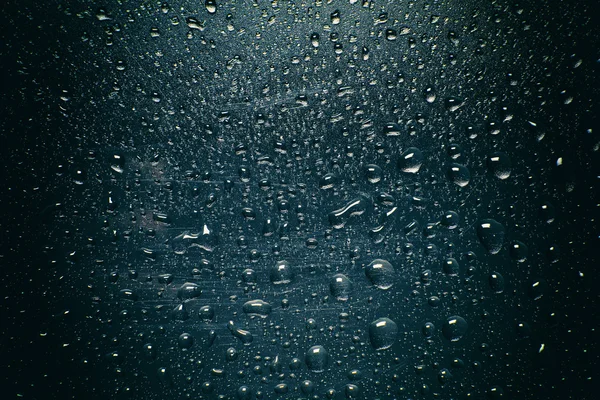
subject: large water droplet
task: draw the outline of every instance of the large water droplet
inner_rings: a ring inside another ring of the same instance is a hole
[[[267,317],[272,311],[272,306],[268,303],[264,301],[259,299],[260,300],[251,300],[246,302],[243,306],[243,312],[249,315],[254,315],[259,316],[263,318]]]
[[[293,279],[294,275],[293,271],[290,265],[287,261],[283,260],[278,262],[271,268],[270,275],[270,279],[273,284],[277,285],[290,283]]]
[[[459,274],[460,266],[457,260],[453,258],[447,258],[443,264],[443,269],[444,273],[450,276],[455,276]]]
[[[307,352],[305,357],[305,361],[307,366],[311,371],[316,372],[323,372],[327,366],[329,359],[328,353],[322,345],[317,345],[310,348]]]
[[[198,314],[199,318],[200,319],[206,322],[209,322],[213,320],[215,315],[215,311],[213,307],[209,305],[205,305],[207,306],[202,306],[199,310]]]
[[[196,298],[200,296],[201,294],[201,290],[199,286],[197,284],[193,283],[186,282],[178,289],[177,294],[178,298],[183,300],[187,299]]]
[[[389,289],[393,285],[395,273],[394,268],[388,261],[380,259],[376,259],[369,264],[365,269],[365,275],[373,285],[380,289],[385,290]]]
[[[455,184],[461,187],[467,186],[470,182],[471,176],[469,169],[465,166],[457,163],[453,163],[449,165],[447,172],[448,179]]]
[[[444,336],[449,340],[453,342],[460,340],[466,333],[468,329],[468,324],[465,319],[459,316],[452,316],[447,319],[444,323],[442,328],[442,332]]]
[[[431,86],[429,86],[425,88],[424,92],[424,96],[426,101],[431,104],[432,103],[436,100],[436,94],[434,88]]]
[[[332,173],[328,173],[324,175],[323,176],[319,182],[319,188],[323,190],[326,190],[334,188],[337,184],[339,180],[337,176],[338,175],[336,175]]]
[[[365,166],[365,173],[367,180],[371,183],[377,183],[381,181],[383,174],[383,173],[382,169],[378,166],[374,164],[369,164]]]
[[[483,219],[477,225],[477,234],[481,243],[490,254],[497,254],[501,249],[503,244],[505,233],[504,227],[500,223],[493,219]]]
[[[187,307],[185,303],[184,303],[177,305],[171,312],[171,317],[175,320],[180,321],[184,321],[188,319],[189,317],[189,313],[187,309]]]
[[[493,175],[502,180],[506,179],[510,176],[511,172],[511,162],[509,156],[502,152],[496,152],[487,157],[487,168]]]
[[[205,0],[205,6],[209,14],[213,14],[216,13],[217,7],[216,0]]]
[[[339,10],[335,10],[330,16],[331,22],[333,25],[336,25],[340,23],[341,19],[341,14]]]
[[[384,350],[390,348],[395,342],[398,332],[398,327],[395,322],[388,318],[379,318],[371,323],[369,327],[369,336],[371,344],[375,350]]]
[[[183,333],[179,336],[178,340],[178,344],[181,349],[188,349],[192,347],[194,343],[194,339],[192,335],[188,333]]]
[[[308,380],[304,380],[301,384],[300,386],[302,393],[306,395],[310,395],[314,392],[315,388],[315,384],[312,381]]]
[[[422,165],[424,157],[422,151],[415,147],[411,147],[404,151],[401,155],[398,161],[398,168],[402,171],[406,173],[417,173]]]
[[[386,123],[383,129],[383,133],[387,136],[398,136],[401,134],[401,130],[400,126],[396,123],[391,122],[393,123]]]
[[[312,45],[314,48],[318,48],[320,44],[320,35],[317,33],[312,33],[310,36],[310,40]]]
[[[233,321],[229,321],[227,325],[228,330],[229,329],[233,336],[237,337],[242,343],[246,345],[250,344],[253,340],[253,335],[248,331],[242,329],[238,327],[237,326]]]
[[[555,219],[556,212],[555,208],[550,202],[546,201],[541,204],[539,211],[540,216],[543,221],[549,224],[552,223]]]
[[[503,293],[504,289],[504,278],[500,273],[496,272],[492,272],[489,276],[489,283],[490,287],[493,291],[493,292],[498,294]]]
[[[511,257],[516,261],[520,263],[525,262],[527,258],[528,254],[528,247],[522,242],[515,240],[510,244],[509,249],[509,253]]]
[[[422,327],[422,331],[423,335],[427,338],[432,338],[435,332],[435,326],[434,324],[430,322],[426,322]]]
[[[458,214],[454,211],[447,211],[443,216],[441,219],[440,223],[444,226],[445,226],[449,229],[455,229],[458,225],[460,221],[460,218]]]
[[[349,299],[352,284],[349,278],[342,274],[337,274],[332,277],[330,284],[330,292],[337,300],[341,301],[345,301]]]

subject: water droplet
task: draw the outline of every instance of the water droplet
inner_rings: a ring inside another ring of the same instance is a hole
[[[305,356],[305,362],[310,371],[317,372],[323,372],[327,366],[329,360],[329,356],[327,352],[324,347],[320,345],[317,345],[310,348],[307,352]]]
[[[440,223],[444,226],[445,226],[449,229],[454,229],[458,226],[460,219],[459,215],[454,211],[447,211],[443,216],[441,219]]]
[[[546,254],[545,254],[548,261],[552,264],[557,263],[560,259],[560,250],[557,245],[552,245],[546,250]]]
[[[302,363],[300,359],[298,358],[293,358],[290,362],[289,367],[291,371],[297,370],[300,368]]]
[[[157,276],[157,279],[158,283],[166,285],[168,285],[173,282],[174,278],[173,274],[165,273],[167,274],[161,274]]]
[[[190,17],[186,18],[186,23],[189,28],[201,31],[205,30],[204,29],[204,25],[197,19],[193,17]]]
[[[214,387],[212,383],[207,381],[205,382],[203,382],[201,386],[201,389],[203,393],[207,394],[211,393],[214,389]]]
[[[429,103],[431,104],[432,103],[436,100],[436,96],[434,88],[430,86],[428,86],[424,91],[425,100]]]
[[[200,296],[201,294],[201,290],[199,286],[197,284],[193,283],[186,282],[178,289],[177,294],[178,298],[183,300],[187,299],[196,298]]]
[[[509,253],[511,257],[517,262],[522,263],[526,261],[528,254],[528,247],[522,242],[515,240],[510,244],[509,249]]]
[[[121,298],[127,300],[135,301],[139,298],[138,297],[134,290],[130,289],[121,289],[119,293]]]
[[[383,174],[383,173],[382,169],[378,166],[374,164],[369,164],[365,166],[365,173],[366,177],[369,182],[374,184],[380,182],[382,178]]]
[[[310,40],[312,45],[314,48],[318,48],[320,44],[320,37],[318,33],[312,33],[310,36]]]
[[[555,208],[550,202],[546,201],[541,204],[539,211],[540,216],[542,220],[543,221],[549,224],[553,222],[555,219],[556,212]]]
[[[423,335],[427,338],[432,338],[435,332],[435,326],[433,323],[429,322],[428,322],[423,325],[422,330]]]
[[[337,300],[342,301],[347,301],[349,298],[352,285],[350,279],[346,276],[342,274],[337,274],[332,277],[330,284],[330,292]]]
[[[238,338],[243,344],[248,345],[253,342],[253,336],[249,331],[241,329],[242,328],[237,327],[235,323],[233,321],[229,321],[227,325],[227,327],[234,337]]]
[[[505,229],[500,223],[493,219],[483,219],[477,225],[477,234],[481,243],[490,254],[496,254],[500,252],[503,244],[505,233]]]
[[[401,130],[400,126],[396,123],[389,123],[384,126],[383,133],[387,136],[399,136],[401,132]]]
[[[320,179],[319,184],[319,188],[323,190],[333,189],[338,182],[338,178],[335,174],[331,173],[327,173]]]
[[[457,163],[453,163],[449,165],[447,174],[449,180],[460,187],[464,187],[468,185],[471,179],[471,175],[469,170],[466,166]]]
[[[273,284],[277,285],[290,283],[293,280],[294,276],[293,270],[288,262],[284,260],[280,260],[271,268],[270,275],[270,279]]]
[[[365,275],[374,286],[380,289],[385,290],[391,288],[394,282],[395,273],[394,268],[388,261],[381,259],[376,259],[369,264],[365,269]]]
[[[457,260],[453,258],[447,258],[443,264],[443,269],[444,273],[450,276],[456,276],[459,274],[460,266]]]
[[[272,306],[268,303],[262,300],[251,300],[244,303],[243,308],[243,312],[249,315],[255,315],[264,318],[270,314],[272,310]]]
[[[521,322],[517,322],[516,326],[516,330],[517,336],[520,339],[525,339],[530,337],[532,332],[531,328],[527,322],[519,321]]]
[[[492,272],[489,276],[489,285],[493,292],[498,294],[503,293],[504,289],[504,286],[505,282],[503,277],[500,273],[496,272]]]
[[[213,307],[209,305],[205,305],[207,306],[202,306],[199,310],[198,314],[199,318],[200,319],[206,322],[209,322],[213,320],[215,315],[215,312]]]
[[[398,327],[395,322],[388,318],[379,318],[371,323],[369,326],[369,339],[374,349],[378,351],[390,348],[395,342],[398,332]]]
[[[487,392],[487,394],[490,400],[500,400],[504,398],[504,391],[502,387],[498,386],[492,386]]]
[[[400,212],[398,207],[394,207],[380,216],[378,220],[378,225],[370,229],[369,234],[371,240],[375,243],[380,243],[384,241],[386,237],[393,229]]]
[[[442,368],[438,373],[438,381],[443,385],[448,382],[448,381],[452,376],[449,370],[445,368]]]
[[[402,171],[406,173],[417,173],[422,165],[424,157],[422,152],[418,148],[414,147],[410,147],[402,153],[398,161],[398,168]]]
[[[111,20],[111,17],[107,14],[106,10],[101,8],[96,12],[96,17],[98,21],[102,21]]]
[[[189,313],[187,309],[187,307],[185,303],[184,303],[177,305],[171,312],[171,318],[178,321],[184,321],[188,319],[189,317]]]
[[[454,160],[458,160],[458,159],[462,158],[463,148],[459,144],[453,143],[448,146],[447,151],[448,156]]]
[[[452,316],[447,319],[444,323],[442,328],[442,332],[445,338],[453,342],[460,340],[466,333],[468,329],[468,324],[465,319],[459,316]]]
[[[178,340],[178,344],[181,349],[188,349],[192,347],[194,343],[194,339],[192,335],[188,333],[183,333],[179,336]]]
[[[126,69],[126,65],[125,61],[121,60],[117,60],[116,63],[116,69],[119,71],[124,71]]]
[[[343,228],[351,217],[359,216],[363,214],[367,209],[369,205],[368,200],[361,196],[351,201],[341,208],[333,211],[329,214],[328,218],[330,223],[335,229],[339,229]]]
[[[208,334],[207,342],[207,346],[210,347],[215,343],[217,336],[216,332],[214,330],[210,330]]]
[[[216,0],[205,0],[205,7],[209,14],[213,14],[216,13],[217,7]]]
[[[464,104],[465,103],[461,100],[456,98],[450,98],[446,99],[445,104],[447,110],[451,112],[454,112],[461,108]]]
[[[502,152],[496,152],[487,157],[486,161],[488,170],[496,177],[503,180],[508,178],[511,173],[511,162],[509,156]]]
[[[150,30],[150,35],[153,39],[154,38],[160,37],[160,30],[158,28],[154,27],[153,26]]]
[[[302,393],[306,395],[310,395],[314,392],[315,388],[315,386],[313,382],[309,380],[304,380],[301,384],[300,386]]]
[[[385,30],[385,36],[388,41],[393,41],[397,39],[397,31],[393,29],[389,28]]]
[[[246,270],[242,271],[242,280],[246,283],[255,283],[256,281],[256,272],[252,269],[244,269]]]
[[[248,386],[243,385],[239,387],[237,391],[236,396],[238,400],[251,400],[252,398],[252,392]]]
[[[157,370],[157,374],[159,381],[162,385],[170,387],[173,386],[173,382],[170,370],[165,367],[159,367]]]
[[[345,394],[346,398],[351,399],[353,399],[358,398],[360,391],[359,387],[357,385],[353,384],[346,384],[345,389]]]
[[[340,23],[341,19],[341,15],[339,10],[335,10],[330,16],[331,22],[333,25],[336,25]]]
[[[235,361],[238,357],[238,351],[233,347],[229,347],[226,351],[225,356],[227,361]]]
[[[288,393],[288,385],[285,383],[279,383],[281,384],[277,384],[274,389],[274,392],[278,394],[284,394]]]

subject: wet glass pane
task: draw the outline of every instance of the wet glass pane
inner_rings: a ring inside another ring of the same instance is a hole
[[[8,2],[0,18],[2,170],[0,237],[2,281],[0,336],[1,392],[6,399],[594,399],[598,388],[598,189],[599,163],[598,110],[600,47],[595,3],[574,1],[216,0],[174,2],[117,0],[113,1]]]

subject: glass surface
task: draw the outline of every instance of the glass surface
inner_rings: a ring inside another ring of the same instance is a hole
[[[0,17],[2,172],[0,230],[1,295],[0,300],[0,392],[3,399],[588,399],[598,397],[598,187],[599,165],[598,108],[600,45],[596,3],[571,1],[217,0],[172,2],[119,0],[111,1],[7,2]]]

